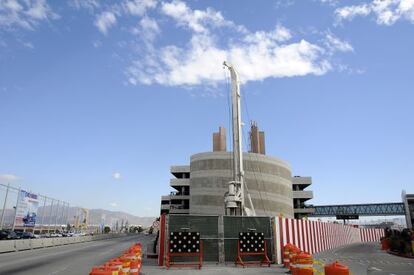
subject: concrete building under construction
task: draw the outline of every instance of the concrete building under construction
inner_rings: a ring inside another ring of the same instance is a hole
[[[176,190],[161,198],[161,213],[184,214],[225,215],[224,197],[233,176],[232,161],[233,154],[227,151],[226,144],[226,130],[221,126],[218,132],[213,134],[213,151],[195,154],[190,157],[190,164],[181,166],[171,166],[170,171],[174,178],[170,180],[170,186]],[[255,211],[258,216],[267,216],[302,217],[312,213],[313,209],[306,206],[305,202],[313,197],[312,191],[303,190],[312,183],[311,177],[292,177],[291,167],[283,160],[266,155],[265,142],[265,133],[260,130],[254,121],[251,125],[250,137],[250,151],[243,153],[244,177],[248,191],[251,196]]]

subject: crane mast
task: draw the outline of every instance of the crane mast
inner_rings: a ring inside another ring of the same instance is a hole
[[[232,105],[232,111],[233,155],[233,180],[229,182],[229,189],[225,199],[226,214],[231,215],[243,215],[244,201],[243,179],[244,175],[243,165],[242,148],[241,118],[240,103],[240,90],[238,74],[232,65],[225,62],[222,64],[229,69],[231,77]]]
[[[238,74],[234,67],[226,62],[222,64],[229,69],[231,77],[232,108],[233,156],[233,179],[229,182],[228,189],[225,198],[225,211],[227,215],[245,215],[252,216],[256,215],[250,195],[244,181],[243,157],[242,146],[242,128],[240,101],[241,98],[239,80]],[[250,205],[250,209],[245,206],[245,193],[247,193],[247,197]]]

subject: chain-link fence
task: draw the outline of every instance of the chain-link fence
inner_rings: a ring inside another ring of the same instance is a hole
[[[34,232],[54,232],[62,229],[62,225],[67,225],[69,218],[69,203],[42,195],[33,193],[10,185],[0,184],[0,229],[15,230],[25,230],[29,229]],[[30,203],[32,208],[36,208],[34,212],[35,214],[35,220],[31,216],[32,221],[28,222],[25,221],[23,225],[19,222],[19,210],[24,210],[24,208],[28,207],[28,204],[22,196],[26,195],[30,197]]]
[[[240,232],[263,232],[266,240],[269,259],[274,259],[273,253],[273,231],[272,222],[270,217],[257,217],[235,216],[217,216],[195,215],[169,215],[167,218],[166,235],[167,237],[165,241],[168,242],[170,233],[176,231],[184,231],[199,232],[204,245],[204,257],[205,261],[220,262],[232,262],[236,259],[237,253],[237,242]],[[181,257],[176,261],[188,261],[189,259],[185,257]],[[250,260],[247,256],[246,260]]]

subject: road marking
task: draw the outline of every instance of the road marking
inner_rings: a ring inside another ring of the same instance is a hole
[[[366,270],[369,271],[381,271],[383,270],[376,267],[372,266],[373,267],[370,267]]]
[[[47,275],[52,275],[57,274],[66,270],[69,266],[65,266],[67,267],[64,267],[60,269],[50,273]]]

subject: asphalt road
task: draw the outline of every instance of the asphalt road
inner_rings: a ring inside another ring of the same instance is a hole
[[[337,260],[349,267],[352,275],[364,275],[368,274],[377,275],[414,275],[414,259],[408,259],[388,254],[380,250],[380,243],[360,243],[331,250],[314,255],[315,259],[326,263],[330,263]],[[144,275],[194,275],[198,274],[203,275],[247,275],[270,274],[286,274],[287,269],[281,267],[273,264],[270,268],[266,267],[260,267],[236,268],[233,263],[229,263],[225,266],[219,266],[208,262],[200,271],[193,268],[172,268],[169,270],[153,265],[144,265],[142,270]]]
[[[359,243],[331,250],[314,255],[315,259],[319,260],[325,263],[330,263],[337,260],[349,267],[352,274],[357,275],[373,274],[374,275],[414,275],[414,259],[405,258],[392,255],[380,250],[380,243]]]
[[[119,238],[47,248],[2,254],[0,254],[0,274],[11,274],[50,275],[54,274],[75,275],[87,275],[93,266],[102,264],[111,258],[118,256],[134,242],[141,242],[145,250],[146,244],[152,240],[153,236],[138,235]],[[356,244],[335,249],[314,255],[315,259],[328,263],[338,260],[349,267],[353,275],[363,275],[367,274],[380,275],[414,275],[414,259],[409,259],[387,254],[379,249],[379,244],[369,243]],[[145,259],[142,272],[143,275],[173,275],[212,274],[216,275],[255,274],[285,274],[286,270],[277,266],[257,268],[253,267],[247,268],[237,268],[231,263],[225,266],[219,266],[211,263],[204,266],[202,270],[197,270],[190,268],[181,269],[173,268],[169,270],[156,266],[156,260],[149,260]]]
[[[110,259],[121,255],[132,243],[141,242],[143,246],[144,251],[147,244],[154,236],[136,235],[112,239],[96,241],[40,249],[0,254],[0,274],[15,275],[25,274],[36,275],[53,275],[57,274],[72,275],[88,275],[93,265],[101,265]]]

